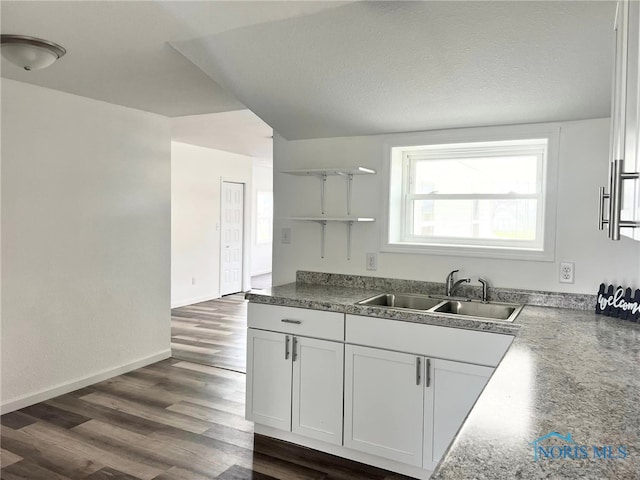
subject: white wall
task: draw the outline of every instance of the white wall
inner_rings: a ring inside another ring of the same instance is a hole
[[[252,161],[251,157],[172,141],[171,153],[172,157],[171,244],[171,307],[181,306],[220,297],[220,192],[222,179],[246,183],[245,190],[245,242],[250,242],[251,224],[251,191]],[[250,260],[248,247],[244,261],[246,265],[243,284],[248,285]]]
[[[274,285],[295,281],[296,269],[443,282],[447,273],[455,268],[460,268],[460,275],[470,276],[475,283],[479,275],[487,277],[494,286],[580,293],[595,293],[600,282],[640,287],[640,243],[623,238],[620,242],[611,242],[596,227],[598,187],[607,183],[609,127],[608,118],[561,123],[559,163],[559,190],[557,216],[556,258],[554,262],[526,261],[430,255],[380,253],[381,223],[353,225],[352,261],[346,261],[346,227],[339,224],[328,224],[327,229],[327,253],[325,259],[320,258],[320,228],[316,223],[290,222],[286,216],[320,215],[320,182],[317,178],[291,176],[279,172],[286,169],[362,165],[382,171],[383,143],[397,135],[349,137],[288,141],[276,134],[274,140],[274,219]],[[354,177],[353,215],[382,217],[384,192],[382,175]],[[346,215],[346,182],[341,177],[329,177],[327,181],[327,215]],[[575,261],[575,284],[559,284],[558,275],[560,261]],[[378,271],[370,272],[365,269],[365,252],[378,252]],[[280,243],[282,227],[292,227],[292,242],[289,246]]]
[[[170,352],[169,274],[170,266],[170,125],[164,117],[5,79],[2,79],[2,337],[2,410],[9,411],[169,356]]]
[[[264,159],[254,159],[253,166],[253,180],[252,197],[253,213],[252,224],[253,228],[252,239],[251,262],[251,275],[253,276],[272,272],[272,243],[257,243],[257,238],[256,234],[257,226],[257,197],[258,191],[273,192],[273,165],[266,165]]]

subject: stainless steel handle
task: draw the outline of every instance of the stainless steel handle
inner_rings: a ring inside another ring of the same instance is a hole
[[[297,337],[294,336],[293,338],[292,355],[292,361],[295,362],[298,355],[297,354]]]
[[[621,176],[623,159],[617,159],[612,162],[611,185],[609,207],[609,238],[613,240],[620,240],[620,221],[622,197],[622,178]]]
[[[416,357],[416,385],[420,385],[421,375],[421,371],[420,373],[421,367],[421,359],[420,357]]]
[[[425,385],[426,387],[430,387],[431,380],[430,363],[430,359],[427,359],[426,362],[426,380]]]
[[[281,319],[281,322],[293,324],[300,324],[303,322],[299,320],[285,319]]]
[[[610,209],[608,225],[609,227],[609,238],[613,240],[620,240],[620,228],[640,228],[640,222],[636,221],[621,221],[621,214],[622,206],[623,184],[623,180],[636,180],[640,178],[639,172],[623,172],[623,159],[617,159],[612,162],[611,187],[609,205]]]
[[[290,337],[287,335],[285,338],[285,360],[288,360],[289,356],[289,347]]]
[[[604,218],[605,206],[605,201],[610,198],[609,194],[605,193],[605,187],[600,187],[599,192],[599,197],[598,220],[598,226],[599,230],[604,230],[604,225],[608,224],[609,220]]]

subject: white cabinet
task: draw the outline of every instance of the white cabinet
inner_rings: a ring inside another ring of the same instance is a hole
[[[344,345],[340,343],[303,337],[293,337],[292,353],[293,369],[292,422],[292,432],[319,440],[338,445],[342,445]]]
[[[615,34],[614,67],[612,99],[609,182],[609,192],[605,193],[605,187],[600,188],[600,201],[599,226],[601,230],[608,224],[608,237],[618,241],[621,235],[640,240],[640,140],[640,2],[636,1],[623,0],[618,2],[614,30]],[[609,199],[608,218],[605,218],[605,201]]]
[[[366,453],[431,470],[435,467],[453,439],[491,376],[493,368],[367,347],[347,345],[345,349],[345,446]]]
[[[280,429],[290,431],[291,425],[292,362],[290,352],[291,336],[273,332],[249,329],[247,335],[247,370],[246,399],[246,417],[254,422]]]
[[[427,478],[447,449],[513,339],[508,335],[306,309],[250,303],[248,321],[246,418],[254,421],[257,432],[418,478]]]
[[[635,179],[629,179],[624,182],[621,214],[622,220],[628,219],[636,224],[636,228],[622,228],[621,234],[640,241],[640,181],[637,176],[640,171],[640,1],[628,2],[628,17],[627,74],[626,88],[625,109],[626,118],[624,128],[625,135],[624,148],[624,162],[623,175],[632,173],[636,175]]]
[[[346,344],[345,351],[346,358],[345,373],[345,446],[360,451],[422,468],[423,432],[423,415],[425,404],[432,404],[432,388],[425,389],[424,358],[420,356]]]
[[[511,335],[506,335],[352,315],[346,315],[345,336],[347,344],[345,348],[345,446],[358,451],[430,470],[435,467],[460,428],[513,339]]]
[[[247,337],[247,367],[246,418],[260,424],[338,445],[342,443],[344,343],[296,335],[305,332],[332,338],[339,330],[342,341],[344,334],[344,315],[335,313],[283,307],[250,304],[249,315],[249,326],[265,326],[283,331],[272,331],[249,327]]]
[[[437,359],[432,361],[433,375],[433,420],[425,418],[425,433],[432,425],[433,433],[433,439],[431,443],[425,442],[424,459],[431,458],[433,462],[437,462],[445,452],[477,400],[493,372],[494,368]]]

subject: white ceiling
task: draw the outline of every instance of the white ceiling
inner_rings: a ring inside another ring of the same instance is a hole
[[[235,153],[267,159],[272,159],[272,140],[273,130],[249,109],[228,112],[180,117],[171,119],[172,135],[172,140]]]
[[[236,111],[248,107],[287,139],[395,132],[479,125],[563,120],[608,116],[610,98],[611,30],[615,9],[615,2],[349,2],[87,1],[1,1],[2,32],[44,37],[67,48],[68,54],[47,70],[26,73],[2,61],[2,76],[97,99],[174,117],[191,116],[174,122],[176,134],[197,144],[217,139],[196,137],[196,130],[209,137],[223,131],[220,121],[203,114]],[[247,119],[240,113],[226,117],[242,123]],[[198,130],[196,119],[205,122]],[[195,133],[184,132],[188,125]]]
[[[67,54],[53,66],[41,71],[26,72],[2,59],[2,76],[8,78],[172,117],[244,109],[243,104],[170,46],[168,42],[196,38],[250,25],[311,13],[338,5],[330,2],[300,2],[135,1],[0,1],[2,33],[20,34],[44,38],[66,47]]]
[[[1,1],[1,32],[41,37],[62,45],[67,49],[67,54],[52,66],[40,71],[26,72],[2,59],[2,76],[95,99],[169,116],[216,112],[245,107],[196,67],[168,45],[165,41],[183,38],[191,38],[174,18],[153,2],[113,2]]]
[[[480,2],[422,2],[358,2],[308,15],[239,28],[206,37],[171,43],[287,139],[383,133],[474,126],[568,120],[609,116],[612,55],[612,30],[616,2],[552,2],[498,1]]]

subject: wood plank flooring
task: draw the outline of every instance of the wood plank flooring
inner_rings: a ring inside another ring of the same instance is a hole
[[[243,292],[196,304],[178,308],[172,310],[171,333],[171,340],[172,356],[175,358],[211,366],[224,368],[239,372],[246,373],[246,332],[247,304]]]
[[[244,398],[245,374],[175,359],[169,359],[0,417],[1,467],[1,480],[201,480],[210,479],[231,480],[271,480],[275,479],[328,480],[397,480],[408,478],[375,468],[254,434],[252,423],[244,419]]]

